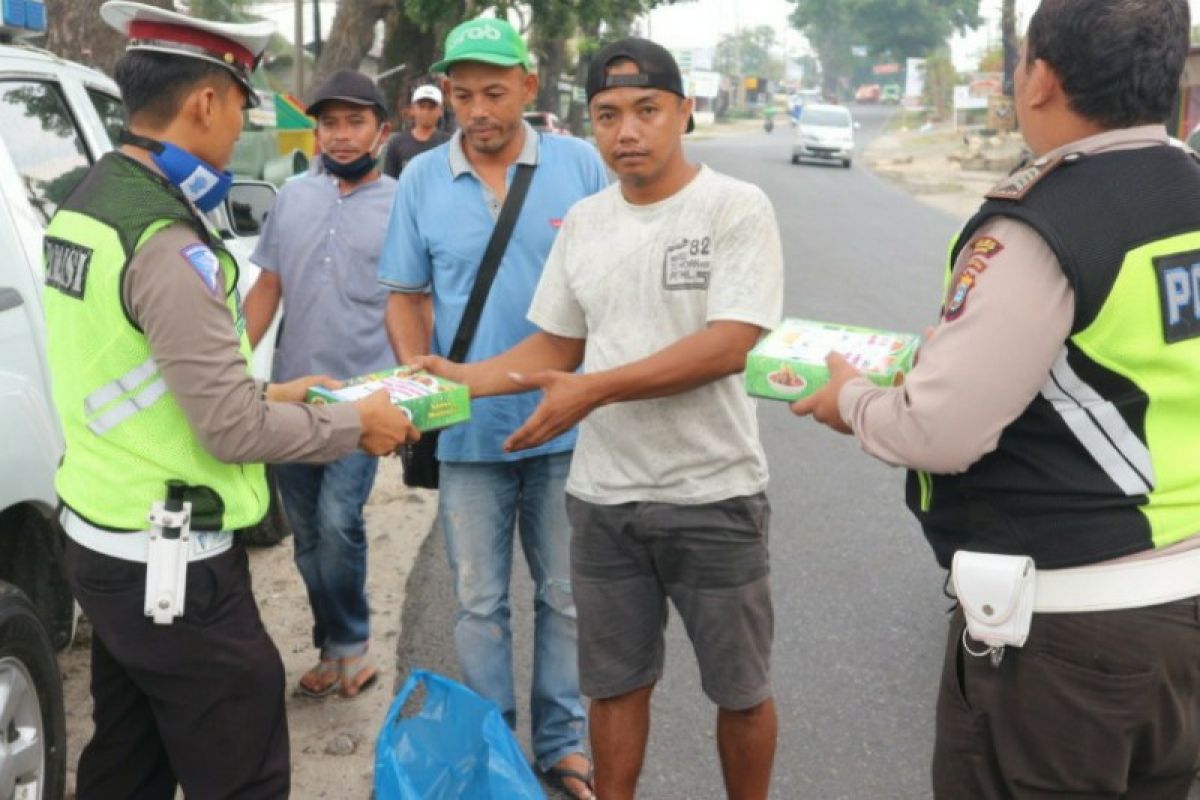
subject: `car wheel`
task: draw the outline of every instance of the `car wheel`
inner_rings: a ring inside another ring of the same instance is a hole
[[[273,469],[269,464],[266,469],[267,482],[271,500],[266,514],[262,521],[253,526],[242,529],[238,532],[244,544],[248,546],[265,547],[277,545],[292,533],[283,506]]]
[[[51,641],[33,607],[15,587],[0,583],[0,797],[37,800],[62,797],[65,790],[66,740],[62,685]]]
[[[842,163],[843,168],[850,168],[852,163],[851,159],[844,159],[843,158]]]
[[[75,614],[75,605],[61,568],[64,535],[55,520],[26,505],[17,505],[0,513],[0,580],[18,588],[36,609],[57,650],[68,646],[72,638]]]
[[[800,159],[798,155],[793,155],[791,158],[791,164],[796,165],[800,163]]]

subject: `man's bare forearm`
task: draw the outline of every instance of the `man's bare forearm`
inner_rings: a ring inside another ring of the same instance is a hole
[[[247,336],[252,348],[256,347],[269,327],[277,311],[282,292],[279,276],[275,273],[263,270],[247,295],[243,303],[243,313],[245,318]]]
[[[586,340],[561,337],[539,331],[503,353],[490,359],[460,366],[455,370],[459,380],[469,386],[473,397],[520,393],[530,391],[528,387],[513,381],[510,375],[548,370],[573,371],[582,363]]]
[[[404,364],[408,363],[417,356],[429,353],[431,346],[432,324],[432,303],[431,296],[427,294],[412,294],[392,292],[389,297],[385,317],[385,324],[390,343],[399,363]]]
[[[752,324],[719,320],[710,324],[705,330],[689,335],[647,357],[616,368],[585,376],[601,405],[627,401],[661,398],[683,393],[744,370],[746,356],[759,339],[762,329]]]

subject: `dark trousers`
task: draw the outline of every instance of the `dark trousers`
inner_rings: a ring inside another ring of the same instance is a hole
[[[1200,764],[1200,598],[1148,608],[1090,613],[1035,615],[1028,640],[1023,648],[1007,648],[998,667],[965,651],[961,640],[965,624],[961,609],[951,619],[938,703],[933,785],[937,800],[1185,800]],[[986,648],[972,641],[970,649],[980,652]]]
[[[252,593],[246,552],[240,545],[221,555],[189,564],[184,615],[169,626],[155,625],[143,612],[146,565],[100,555],[68,540],[65,556],[66,573],[76,598],[93,625],[91,687],[95,733],[79,758],[77,800],[173,800],[177,783],[189,800],[286,798],[289,792],[290,770],[282,659],[262,624]]]

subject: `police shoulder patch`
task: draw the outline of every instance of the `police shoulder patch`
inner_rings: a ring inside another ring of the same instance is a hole
[[[989,199],[1002,200],[1022,200],[1036,184],[1071,157],[1069,156],[1051,159],[1039,158],[1026,167],[1019,169],[995,186],[984,196]]]
[[[970,247],[970,251],[974,257],[979,256],[986,258],[990,258],[1003,251],[1004,246],[999,240],[992,236],[983,236],[973,242]]]
[[[942,319],[947,322],[951,322],[959,318],[965,310],[966,304],[971,291],[977,283],[978,275],[968,268],[960,277],[951,296],[948,300],[943,310]]]
[[[83,300],[93,250],[75,243],[48,236],[44,240],[45,281],[46,285],[76,299]]]
[[[956,283],[954,290],[944,307],[942,317],[944,321],[950,322],[959,318],[965,310],[966,304],[971,292],[979,282],[981,276],[989,267],[989,262],[982,256],[978,254],[972,254]]]
[[[201,278],[210,292],[219,296],[223,295],[223,284],[219,259],[211,249],[202,243],[196,242],[186,247],[179,253],[191,267]]]

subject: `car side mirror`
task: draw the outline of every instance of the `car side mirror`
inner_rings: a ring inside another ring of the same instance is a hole
[[[231,231],[238,236],[256,236],[260,234],[273,206],[277,192],[276,187],[267,182],[259,181],[235,180],[224,202],[225,209]]]

